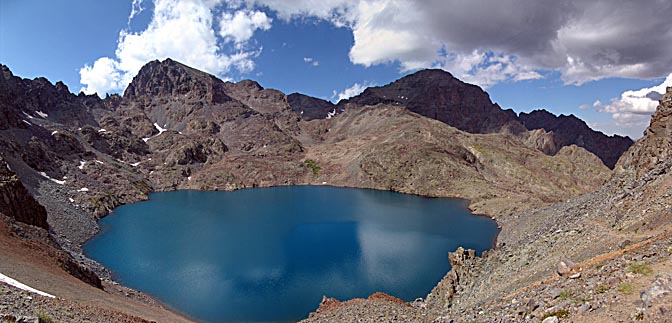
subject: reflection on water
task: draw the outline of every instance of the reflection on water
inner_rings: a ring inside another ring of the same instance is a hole
[[[301,319],[316,308],[323,295],[344,299],[367,296],[376,291],[381,291],[409,300],[425,296],[449,269],[446,253],[460,246],[481,251],[490,248],[497,231],[495,223],[487,218],[470,215],[463,200],[426,198],[383,191],[305,186],[250,189],[231,192],[182,191],[153,194],[149,201],[121,207],[101,221],[102,233],[84,245],[86,254],[111,269],[122,283],[153,295],[175,309],[197,319],[209,322],[265,322]]]

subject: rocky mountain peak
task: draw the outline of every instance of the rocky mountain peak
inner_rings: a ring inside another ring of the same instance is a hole
[[[335,104],[325,100],[313,97],[298,93],[293,93],[287,96],[287,101],[293,111],[300,116],[303,120],[324,119],[328,117],[330,113],[334,115],[338,110]]]
[[[597,155],[607,167],[613,169],[620,156],[633,144],[632,138],[616,135],[608,136],[601,132],[593,130],[582,120],[573,115],[563,115],[557,116],[543,109],[539,109],[528,113],[520,113],[519,119],[528,130],[542,129],[548,132],[552,132],[555,146],[558,150],[562,147],[574,144],[587,149]]]
[[[350,99],[339,102],[339,107],[346,104],[365,105],[388,104],[405,106],[411,111],[430,118],[438,120],[464,131],[472,133],[489,133],[507,131],[516,133],[525,131],[524,127],[517,121],[517,117],[512,110],[503,110],[491,101],[488,94],[479,87],[475,85],[462,82],[446,71],[435,69],[427,69],[406,76],[385,86],[367,88],[363,93]]]
[[[213,75],[192,68],[168,58],[163,61],[154,60],[144,65],[126,89],[124,93],[124,98],[130,100],[139,97],[181,96],[193,99],[204,99],[211,103],[224,103],[232,99],[224,93],[224,82]]]

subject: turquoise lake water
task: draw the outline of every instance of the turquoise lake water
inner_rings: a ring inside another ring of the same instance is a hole
[[[470,214],[465,200],[429,198],[383,191],[314,186],[282,187],[246,189],[232,192],[179,191],[152,194],[148,201],[120,207],[100,221],[101,232],[84,245],[85,254],[113,271],[116,280],[132,288],[146,292],[177,311],[202,322],[279,322],[300,320],[316,309],[324,294],[342,300],[366,296],[379,291],[410,301],[418,297],[425,297],[450,268],[446,253],[460,247],[476,249],[479,254],[491,247],[498,231],[494,220]]]

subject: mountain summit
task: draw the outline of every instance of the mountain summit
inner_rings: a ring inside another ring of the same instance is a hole
[[[491,133],[506,130],[515,133],[524,132],[525,128],[518,122],[516,114],[511,110],[504,110],[490,100],[489,95],[478,86],[466,83],[461,81],[448,72],[438,69],[427,69],[406,76],[385,86],[367,88],[363,93],[338,104],[374,105],[379,103],[405,106],[411,111],[427,117],[441,121],[458,129],[471,133]]]
[[[124,98],[130,100],[142,96],[175,96],[179,95],[201,99],[205,99],[210,103],[222,103],[232,100],[225,92],[224,82],[213,75],[192,68],[168,58],[163,61],[154,60],[144,65],[126,89],[124,93]]]

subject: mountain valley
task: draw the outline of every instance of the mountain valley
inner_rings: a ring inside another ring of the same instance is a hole
[[[306,322],[375,321],[406,322],[539,322],[545,317],[565,315],[577,321],[612,322],[617,312],[625,322],[633,315],[656,323],[670,314],[672,237],[669,232],[672,197],[670,115],[672,111],[672,90],[664,96],[643,138],[634,143],[630,138],[597,133],[575,116],[556,116],[543,110],[517,114],[492,103],[487,93],[440,70],[422,70],[382,87],[374,87],[338,104],[296,93],[288,95],[250,81],[226,82],[168,58],[147,63],[124,92],[101,99],[96,95],[72,94],[63,83],[52,84],[44,78],[20,79],[3,64],[0,82],[0,233],[0,272],[59,298],[53,299],[34,296],[24,305],[21,292],[2,286],[0,315],[29,315],[34,308],[49,312],[59,321],[82,320],[91,314],[91,321],[190,321],[158,305],[152,298],[117,284],[108,270],[82,255],[81,245],[100,229],[96,221],[118,206],[145,200],[151,192],[179,190],[227,190],[288,185],[323,185],[377,189],[433,197],[454,197],[468,199],[473,212],[495,218],[501,228],[496,247],[481,257],[460,249],[448,256],[453,268],[426,298],[408,304],[387,295],[374,294],[367,300],[339,301],[327,298]],[[647,298],[645,306],[636,294],[617,291],[625,283],[647,292],[656,284],[669,291]],[[652,270],[649,275],[631,269],[643,266]],[[560,262],[569,268],[558,275]]]

